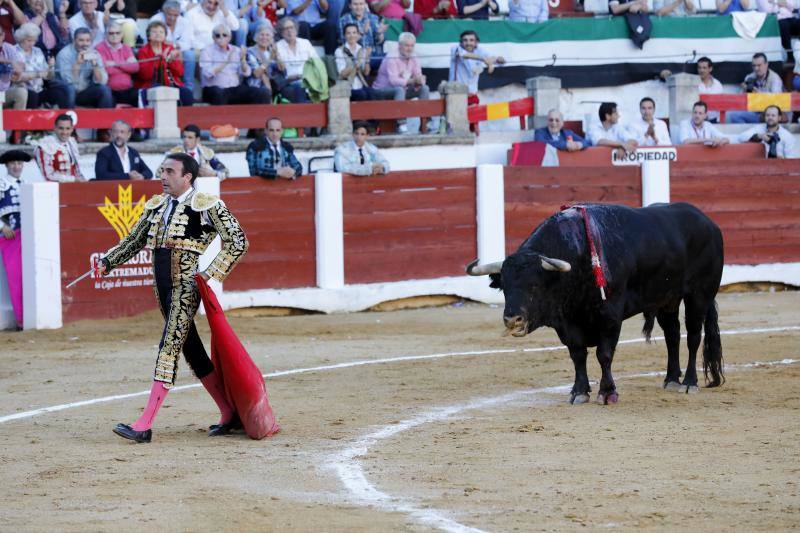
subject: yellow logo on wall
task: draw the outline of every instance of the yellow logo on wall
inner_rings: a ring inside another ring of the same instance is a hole
[[[132,184],[125,187],[118,185],[118,203],[114,204],[108,197],[105,197],[105,205],[97,208],[104,217],[115,230],[121,240],[128,235],[143,213],[146,200],[146,198],[143,194],[134,207],[132,197]]]

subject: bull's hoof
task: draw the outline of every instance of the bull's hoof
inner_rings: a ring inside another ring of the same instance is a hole
[[[572,405],[576,405],[588,403],[590,400],[590,395],[585,393],[583,394],[572,394],[570,397],[570,402]]]
[[[602,393],[598,393],[596,400],[596,403],[600,405],[605,405],[614,404],[618,403],[619,399],[619,394],[615,391],[607,394]]]
[[[668,391],[677,392],[685,392],[685,390],[681,390],[683,387],[679,382],[675,381],[671,381],[664,383],[664,384],[663,388]]]
[[[681,385],[680,388],[679,392],[689,394],[695,394],[699,393],[699,387],[696,385]]]

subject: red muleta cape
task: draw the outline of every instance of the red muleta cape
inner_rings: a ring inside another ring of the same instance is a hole
[[[266,388],[263,376],[245,349],[229,324],[213,291],[201,276],[196,275],[197,284],[206,313],[211,331],[211,359],[224,384],[225,390],[229,401],[239,415],[248,436],[254,439],[260,439],[274,435],[280,430],[269,402]]]

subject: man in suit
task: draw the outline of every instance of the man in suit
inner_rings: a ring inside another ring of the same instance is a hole
[[[294,154],[293,146],[282,140],[283,130],[281,120],[274,117],[267,120],[266,125],[266,136],[251,142],[246,151],[246,159],[248,164],[250,175],[274,180],[280,178],[290,180],[297,179],[302,173],[302,166]]]
[[[534,140],[547,143],[559,150],[572,152],[582,150],[586,148],[588,143],[581,137],[571,130],[563,127],[563,117],[561,113],[555,109],[551,109],[548,113],[546,127],[536,129],[534,133]]]
[[[111,132],[112,142],[97,153],[95,164],[95,180],[137,180],[152,179],[152,172],[145,163],[138,152],[127,144],[131,134],[131,126],[123,120],[117,120],[112,124]]]

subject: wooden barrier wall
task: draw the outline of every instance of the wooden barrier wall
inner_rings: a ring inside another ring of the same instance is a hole
[[[224,290],[229,291],[275,288],[311,287],[316,285],[316,255],[314,209],[314,176],[302,176],[295,181],[279,180],[272,181],[259,178],[244,178],[230,179],[221,183],[221,197],[237,218],[244,229],[250,244],[248,252],[224,283]]]
[[[60,232],[62,295],[63,318],[64,322],[90,318],[113,318],[132,315],[156,308],[152,287],[153,279],[150,252],[144,251],[128,264],[122,266],[114,276],[101,279],[85,279],[68,290],[65,285],[91,268],[90,257],[94,254],[102,254],[117,243],[121,237],[114,228],[125,224],[129,227],[138,220],[135,209],[153,195],[162,192],[161,182],[157,181],[135,181],[131,182],[101,181],[97,182],[59,184],[60,206]],[[106,206],[107,201],[113,204],[104,215],[98,208]]]
[[[343,177],[344,245],[345,284],[422,279],[462,275],[464,266],[477,256],[476,231],[476,201],[475,168],[427,171],[397,172],[378,178]]]
[[[569,204],[594,202],[624,204],[633,207],[641,207],[642,197],[640,168],[633,166],[568,168],[554,167],[504,167],[505,189],[505,215],[506,253],[513,253],[542,221],[559,211],[562,205]]]
[[[671,202],[684,201],[694,204],[711,217],[722,228],[725,247],[725,264],[756,264],[800,261],[800,165],[797,160],[762,160],[758,161],[740,161],[728,164],[712,163],[676,163],[671,166]]]

